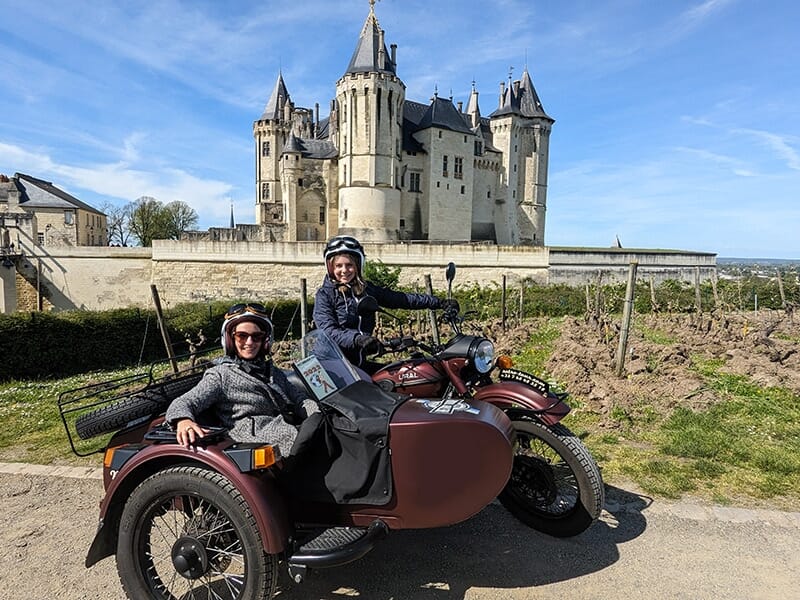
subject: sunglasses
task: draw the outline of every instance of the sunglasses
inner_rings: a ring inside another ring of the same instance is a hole
[[[259,315],[268,317],[269,316],[266,308],[260,303],[241,303],[233,305],[229,308],[224,317],[226,319],[248,312]]]
[[[266,332],[255,332],[251,333],[247,332],[235,332],[233,335],[237,342],[241,343],[245,343],[248,339],[252,339],[256,343],[261,343],[266,337]]]

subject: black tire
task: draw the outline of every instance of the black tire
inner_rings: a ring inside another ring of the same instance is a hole
[[[165,411],[170,402],[196,385],[202,377],[202,373],[194,373],[174,380],[170,380],[143,391],[116,401],[79,417],[75,422],[75,428],[78,435],[81,439],[88,439],[92,437],[117,430],[137,419],[158,414]]]
[[[509,511],[522,522],[540,532],[557,537],[570,537],[583,532],[600,516],[604,503],[604,486],[599,469],[586,447],[570,430],[560,424],[548,426],[533,420],[514,420],[513,424],[517,435],[512,473],[508,483],[498,498]]]
[[[187,598],[226,600],[269,600],[274,596],[277,577],[277,556],[264,553],[261,536],[254,515],[236,487],[221,474],[198,467],[182,466],[161,471],[144,480],[133,492],[127,501],[121,517],[116,557],[118,573],[127,597],[139,600],[170,600]]]

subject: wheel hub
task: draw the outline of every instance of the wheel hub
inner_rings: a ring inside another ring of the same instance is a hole
[[[539,459],[523,456],[515,457],[514,475],[512,475],[517,481],[516,488],[523,492],[527,491],[527,495],[532,496],[539,503],[543,505],[550,505],[555,501],[558,495],[558,490],[552,469],[545,463]]]
[[[179,538],[172,547],[171,557],[174,568],[180,575],[187,579],[197,579],[208,571],[209,563],[208,556],[205,548],[201,542],[194,538],[189,536]]]

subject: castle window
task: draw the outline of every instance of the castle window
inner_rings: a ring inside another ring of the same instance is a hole
[[[270,188],[268,183],[262,183],[261,194],[262,201],[263,200],[269,200],[270,198]]]
[[[325,208],[324,206],[319,208],[319,224],[324,226],[325,222]]]
[[[73,225],[74,221],[74,211],[70,210],[65,210],[64,213],[64,221],[65,225]]]
[[[477,139],[474,143],[474,155],[477,156],[481,156],[482,154],[482,142],[478,140]]]
[[[462,194],[466,193],[465,192],[465,186],[463,185],[461,185],[460,192]]]
[[[348,216],[348,209],[344,209],[343,214],[343,220],[346,221]]]
[[[487,190],[487,199],[491,199],[491,190]]]
[[[405,219],[400,218],[399,223],[400,228],[405,228]]]
[[[465,134],[464,139],[465,144],[467,141],[467,137]]]
[[[463,179],[463,157],[454,157],[454,177],[458,179]]]
[[[440,140],[442,137],[442,132],[440,131],[438,131],[438,136]]]
[[[440,182],[438,180],[436,184],[437,188],[441,187],[440,186]]]
[[[448,156],[444,154],[442,162],[442,176],[444,177],[448,177]]]
[[[411,172],[409,174],[409,191],[416,192],[421,192],[420,186],[421,178],[421,173]]]
[[[266,156],[265,157],[270,155],[270,141],[266,141],[262,143],[262,156]]]
[[[43,232],[37,232],[37,242],[39,246],[44,246],[45,244],[45,236]]]
[[[279,213],[272,213],[272,216],[273,220],[278,220],[279,218]]]
[[[303,187],[303,178],[298,178],[298,187]]]

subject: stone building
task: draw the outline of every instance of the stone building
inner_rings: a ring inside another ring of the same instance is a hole
[[[371,242],[418,240],[455,242],[484,241],[504,245],[544,246],[549,143],[553,119],[545,113],[526,67],[520,80],[500,84],[498,107],[487,116],[482,116],[474,83],[466,105],[435,94],[426,104],[405,98],[406,86],[397,74],[397,45],[388,50],[371,0],[370,9],[349,64],[335,87],[335,98],[330,101],[328,117],[320,119],[318,102],[313,109],[296,106],[280,73],[261,117],[253,124],[256,158],[256,224],[266,233],[261,239],[279,241],[318,241],[343,232]]]
[[[107,220],[106,215],[57,187],[53,183],[20,173],[16,173],[12,178],[0,174],[0,217],[6,222],[4,235],[13,237],[14,233],[29,237],[32,243],[41,247],[54,246],[106,246],[108,242]],[[10,232],[8,226],[12,218],[16,219],[15,232]]]

